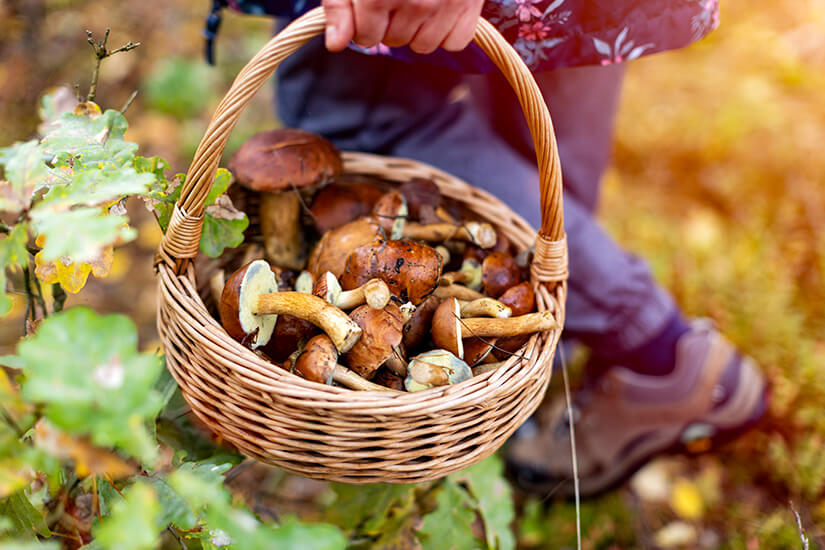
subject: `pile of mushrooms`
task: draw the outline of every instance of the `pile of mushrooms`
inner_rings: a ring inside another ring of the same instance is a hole
[[[361,176],[341,175],[341,157],[333,145],[318,136],[297,130],[281,130],[257,135],[244,144],[229,163],[238,181],[252,192],[261,193],[259,203],[264,258],[253,258],[228,278],[219,298],[219,315],[227,334],[262,356],[308,380],[356,389],[388,392],[415,391],[462,382],[496,367],[519,349],[533,333],[558,327],[550,312],[536,312],[535,294],[525,276],[527,251],[515,255],[509,241],[490,224],[467,218],[459,206],[442,197],[437,186],[429,180],[413,179],[398,186]]]

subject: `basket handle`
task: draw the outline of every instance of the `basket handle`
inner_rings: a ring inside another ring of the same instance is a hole
[[[248,63],[240,72],[219,105],[196,152],[168,227],[159,248],[160,259],[175,266],[178,273],[189,259],[197,255],[203,221],[204,203],[231,132],[250,100],[271,76],[282,61],[311,39],[323,33],[325,29],[324,8],[318,7],[298,18],[271,39]],[[567,249],[563,225],[561,168],[549,110],[535,81],[520,57],[494,27],[484,19],[480,17],[473,40],[499,68],[515,92],[525,115],[536,150],[540,184],[541,225],[537,239],[532,273],[539,281],[558,282],[567,279]]]

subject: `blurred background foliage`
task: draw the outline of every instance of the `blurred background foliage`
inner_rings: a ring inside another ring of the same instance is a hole
[[[584,548],[801,548],[794,510],[798,511],[805,534],[816,544],[825,537],[825,413],[825,157],[819,157],[825,132],[825,2],[800,0],[791,4],[756,0],[724,1],[721,28],[704,41],[685,50],[640,59],[630,66],[616,130],[614,163],[607,176],[600,217],[620,241],[649,260],[655,272],[690,315],[711,317],[744,351],[757,359],[772,381],[770,417],[757,430],[712,456],[664,458],[643,469],[627,487],[583,506]],[[84,31],[112,29],[111,44],[142,42],[139,51],[105,60],[97,96],[102,106],[120,108],[135,89],[141,92],[127,114],[131,126],[126,138],[140,144],[143,156],[161,155],[183,172],[224,89],[272,32],[271,20],[227,14],[217,43],[218,65],[210,69],[202,60],[202,24],[210,3],[204,0],[143,0],[136,2],[101,0],[0,0],[0,145],[32,137],[37,129],[39,96],[52,87],[78,85],[85,95],[93,61]],[[70,299],[69,304],[87,303],[101,312],[127,312],[139,325],[143,349],[156,349],[155,290],[150,261],[160,235],[153,220],[136,204],[128,209],[140,231],[138,241],[117,250],[110,277],[90,282],[86,292]],[[574,508],[555,500],[520,497],[517,531],[522,548],[558,548],[575,544]],[[311,519],[318,515],[312,504],[320,489],[275,471],[255,471],[248,486],[233,487],[241,495],[262,487],[277,487],[278,504]],[[257,97],[231,138],[230,152],[253,133],[274,126],[271,88]],[[9,353],[22,330],[23,301],[0,324],[0,353]]]

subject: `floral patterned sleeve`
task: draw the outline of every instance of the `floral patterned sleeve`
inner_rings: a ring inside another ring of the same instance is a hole
[[[719,0],[487,0],[482,13],[502,33],[533,71],[544,71],[570,66],[619,63],[654,53],[683,47],[704,37],[717,27],[719,22]],[[374,48],[365,49],[352,45],[354,49],[373,55],[387,55],[408,61],[434,63],[466,72],[487,72],[495,68],[477,47],[472,46],[459,53],[440,51],[427,56],[418,55],[407,48],[391,48],[381,45]],[[319,0],[213,0],[248,13],[266,13],[279,16],[294,17],[319,4]]]

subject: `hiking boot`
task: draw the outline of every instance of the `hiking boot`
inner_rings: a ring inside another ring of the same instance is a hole
[[[744,432],[763,416],[767,405],[765,382],[753,360],[738,353],[732,344],[705,321],[695,321],[677,343],[675,367],[670,374],[659,376],[643,375],[619,366],[611,367],[573,396],[572,414],[568,415],[563,395],[543,411],[537,422],[531,419],[509,442],[506,457],[510,474],[522,489],[545,495],[556,492],[569,496],[573,494],[573,483],[569,425],[571,415],[574,426],[581,496],[592,496],[617,486],[653,457],[666,452],[705,452]]]

